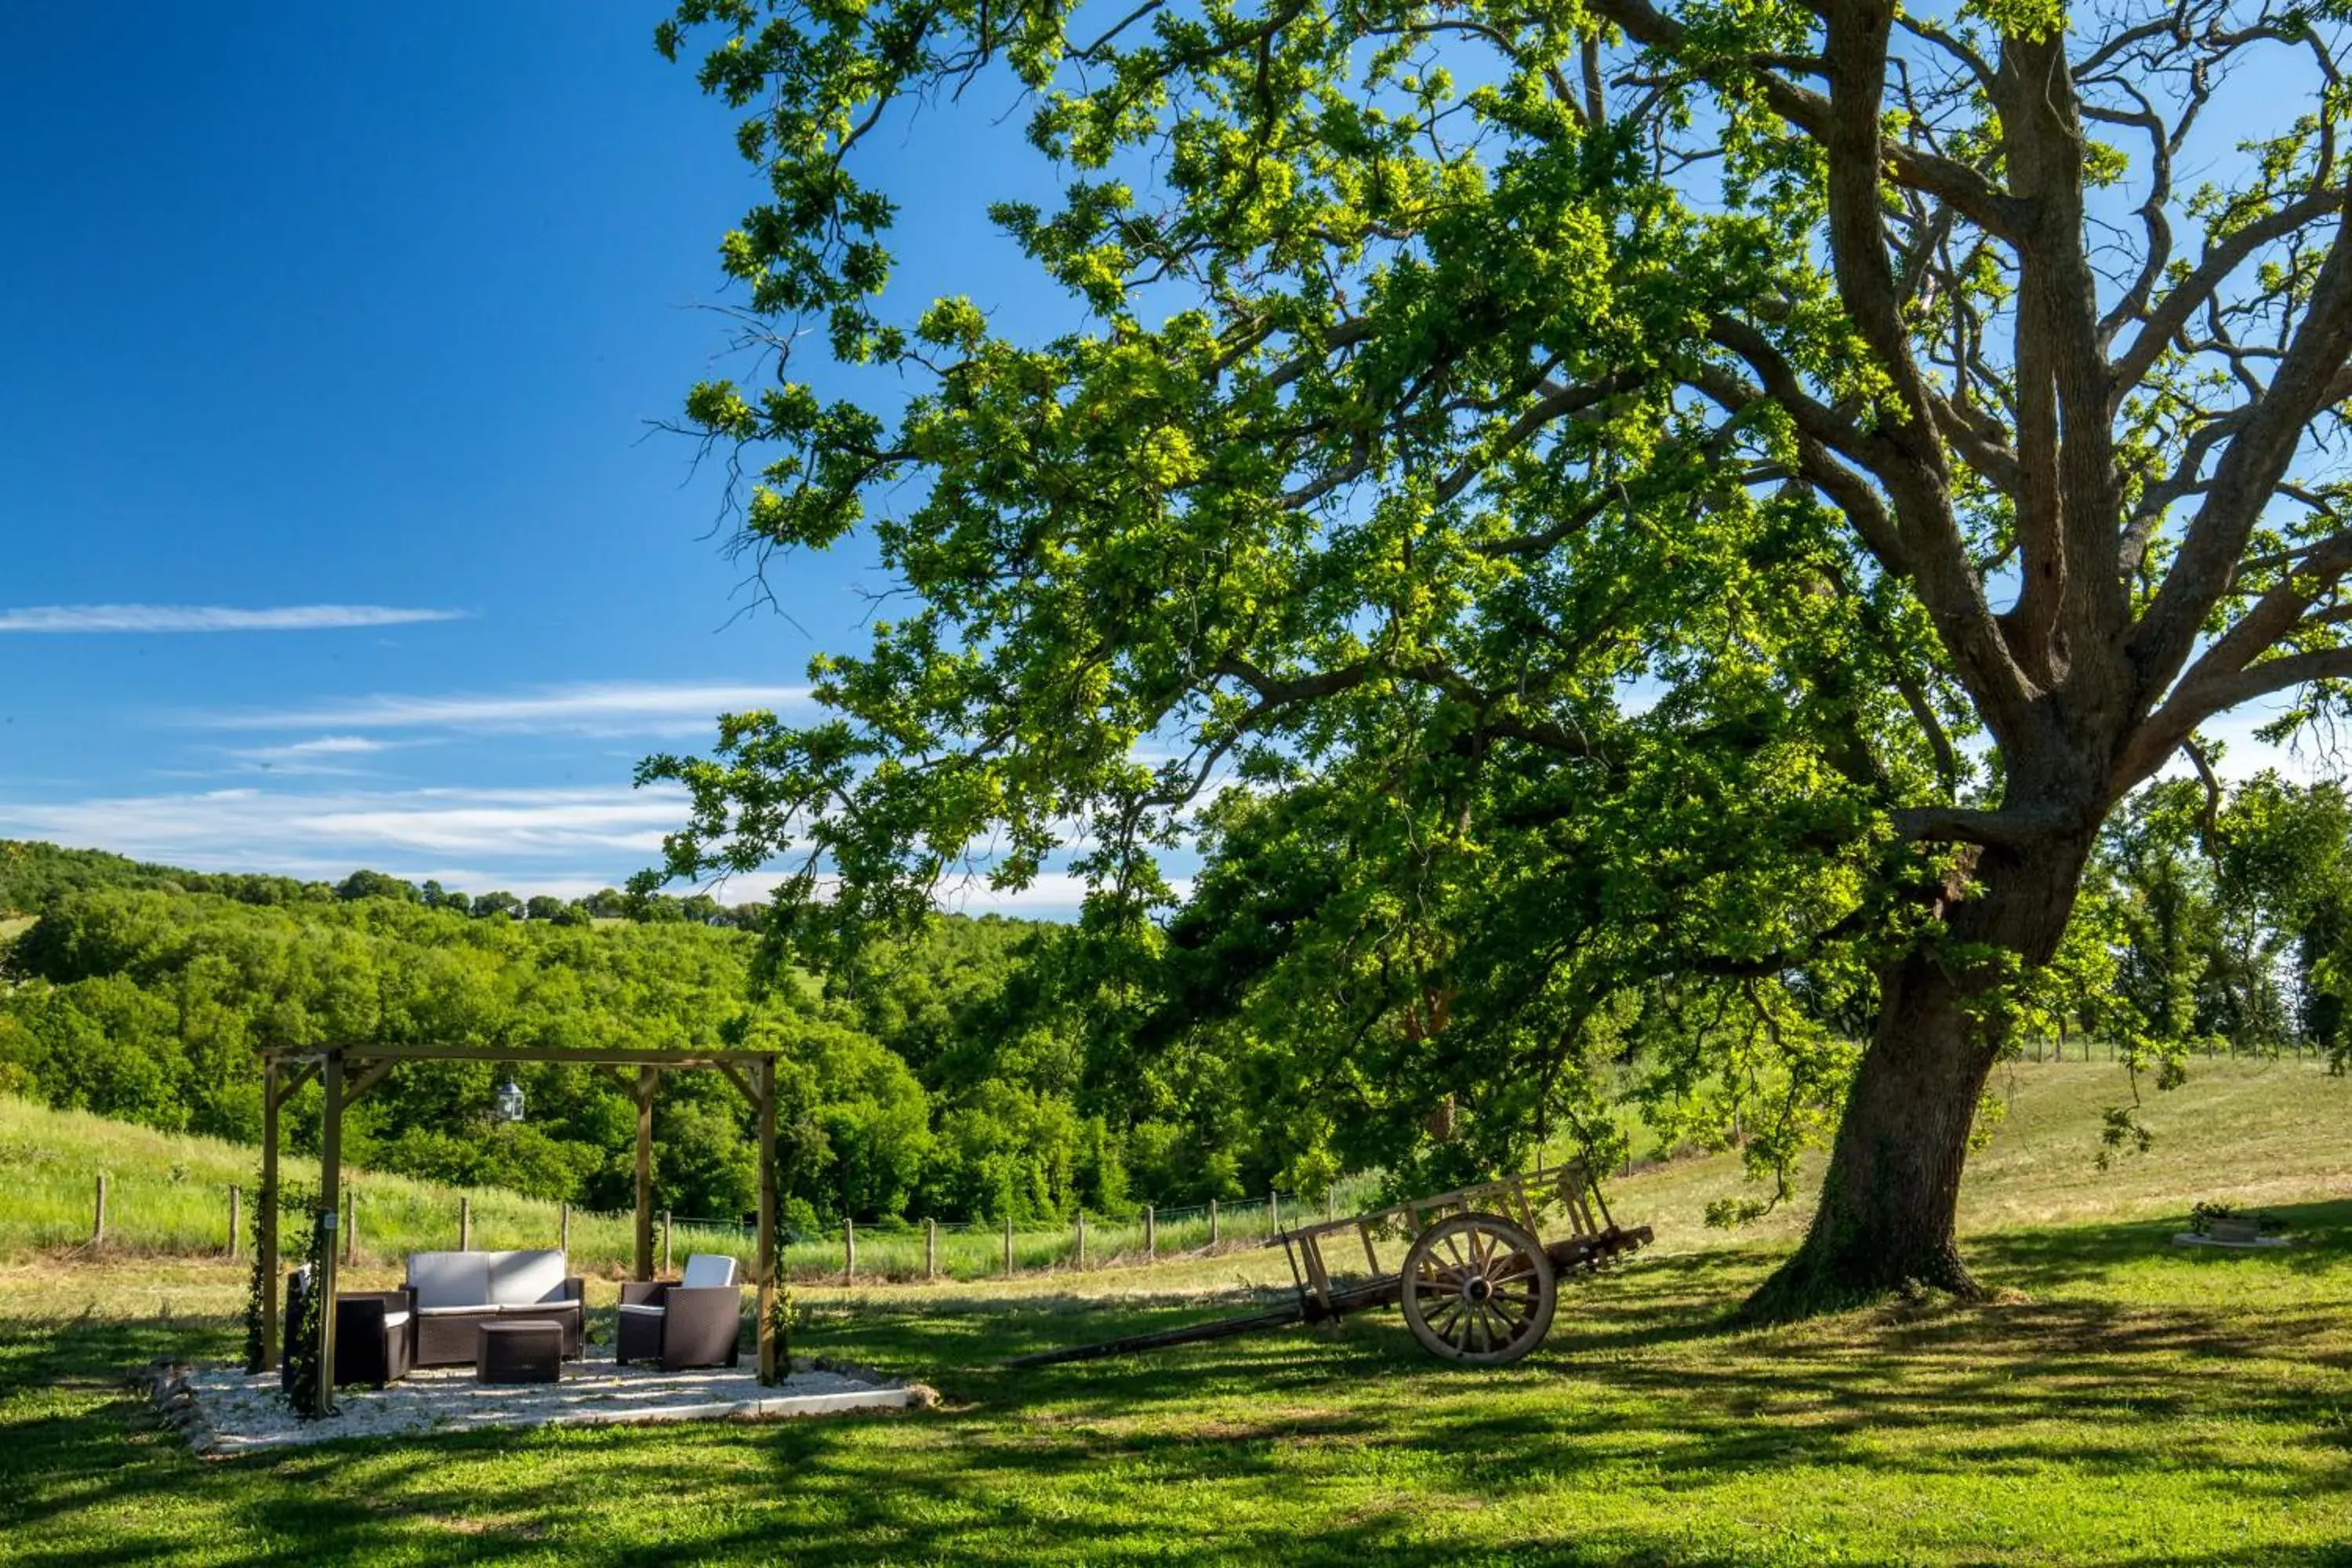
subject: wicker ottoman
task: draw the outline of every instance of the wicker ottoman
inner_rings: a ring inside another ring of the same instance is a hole
[[[484,1384],[555,1383],[559,1380],[563,1342],[562,1325],[555,1321],[527,1321],[509,1323],[490,1322],[480,1325],[477,1360],[478,1381]]]

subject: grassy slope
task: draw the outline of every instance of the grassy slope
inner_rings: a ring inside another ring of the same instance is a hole
[[[9,1171],[8,1189],[0,1201],[0,1258],[21,1259],[35,1250],[84,1242],[89,1234],[95,1173],[109,1173],[110,1238],[124,1248],[192,1253],[223,1248],[227,1239],[226,1188],[240,1184],[249,1204],[258,1173],[256,1149],[212,1139],[173,1134],[79,1112],[58,1110],[0,1095],[0,1167]],[[454,1246],[460,1190],[401,1177],[362,1173],[362,1241],[393,1248]],[[478,1247],[549,1245],[557,1228],[555,1207],[498,1190],[470,1190]],[[575,1247],[593,1268],[626,1256],[626,1221],[582,1218],[574,1226]],[[289,1155],[282,1174],[289,1184],[316,1184],[317,1162]]]
[[[145,1128],[0,1095],[0,1166],[10,1177],[0,1200],[0,1262],[79,1245],[90,1237],[95,1175],[109,1175],[109,1238],[117,1250],[199,1254],[222,1251],[227,1243],[227,1188],[238,1184],[250,1203],[257,1180],[258,1152],[251,1147]],[[496,1189],[463,1189],[397,1176],[358,1171],[351,1178],[360,1195],[359,1237],[364,1256],[394,1261],[412,1250],[457,1246],[460,1196],[470,1199],[475,1246],[485,1247],[553,1246],[562,1231],[557,1205]],[[633,1253],[633,1221],[628,1215],[573,1213],[572,1258],[586,1271],[620,1275]],[[1002,1234],[985,1228],[941,1233],[941,1270],[964,1278],[992,1275],[1002,1268]],[[919,1233],[863,1233],[858,1243],[862,1272],[917,1275],[925,1263]],[[754,1244],[751,1233],[733,1227],[704,1226],[679,1221],[673,1251],[725,1251],[748,1260]],[[793,1278],[818,1278],[841,1268],[840,1237],[836,1235],[788,1247],[785,1261]],[[1016,1236],[1016,1263],[1026,1269],[1049,1268],[1071,1248],[1071,1231],[1059,1227]],[[1140,1226],[1096,1221],[1089,1227],[1089,1258],[1140,1250]],[[1161,1226],[1160,1245],[1171,1250],[1205,1240],[1205,1223],[1196,1218]],[[289,1155],[282,1169],[288,1183],[316,1183],[316,1161]],[[1227,1235],[1266,1226],[1262,1205],[1231,1215]]]
[[[2315,1193],[2352,1195],[2352,1077],[2334,1078],[2309,1063],[2197,1061],[2181,1089],[2159,1093],[2143,1078],[2140,1117],[2158,1139],[2150,1154],[2117,1153],[2105,1172],[2095,1165],[2103,1109],[2133,1101],[2130,1078],[2109,1064],[2014,1064],[2000,1068],[1991,1089],[2006,1109],[1968,1168],[1960,1218],[1964,1229],[1977,1233],[2100,1219],[2181,1215],[2198,1199],[2221,1199],[2256,1205],[2289,1201]],[[1612,1207],[1657,1226],[1662,1247],[1716,1245],[1701,1220],[1707,1201],[1742,1190],[1736,1161],[1718,1156],[1649,1171],[1608,1185]],[[1806,1217],[1801,1207],[1769,1217],[1743,1235],[1758,1240],[1796,1237]],[[1800,1185],[1809,1205],[1812,1173]]]
[[[1982,1563],[2310,1564],[2352,1561],[2352,1222],[2341,1133],[2352,1085],[2288,1067],[2211,1069],[2150,1115],[2166,1141],[2103,1179],[2088,1169],[2099,1108],[2118,1088],[2106,1068],[2020,1069],[2013,1113],[1973,1170],[1966,1205],[1976,1261],[2011,1292],[1988,1307],[1892,1307],[1791,1329],[1730,1334],[1718,1319],[1786,1242],[1723,1243],[1692,1223],[1727,1163],[1703,1161],[1612,1185],[1618,1213],[1661,1225],[1658,1253],[1570,1295],[1549,1344],[1518,1369],[1446,1371],[1422,1356],[1392,1317],[1016,1375],[988,1369],[1004,1352],[1170,1321],[1282,1266],[1263,1253],[996,1287],[807,1291],[801,1348],[841,1352],[931,1379],[949,1397],[943,1411],[902,1418],[345,1444],[291,1458],[201,1465],[143,1425],[117,1379],[144,1355],[227,1350],[238,1283],[226,1267],[188,1259],[29,1260],[0,1269],[0,1558],[33,1563],[242,1562],[276,1555],[360,1563],[711,1561],[845,1563]],[[2313,1237],[2285,1256],[2211,1256],[2164,1244],[2189,1198],[2238,1196],[2270,1204]]]

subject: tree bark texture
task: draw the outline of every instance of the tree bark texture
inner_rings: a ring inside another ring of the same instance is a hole
[[[1753,1320],[1770,1321],[1852,1305],[1894,1290],[1929,1286],[1969,1298],[1982,1293],[1958,1250],[1957,1224],[1960,1184],[1976,1109],[2003,1043],[1999,1012],[1986,1005],[2005,976],[2048,961],[2057,949],[2078,890],[2090,840],[2079,837],[2012,850],[1988,851],[1941,911],[1941,938],[1916,948],[1881,972],[1879,1012],[1833,1143],[1817,1209],[1802,1247],[1750,1300],[1744,1310]]]

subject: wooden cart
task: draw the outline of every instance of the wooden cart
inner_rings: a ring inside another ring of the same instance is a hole
[[[1560,1276],[1593,1270],[1651,1242],[1650,1227],[1617,1226],[1585,1167],[1573,1164],[1423,1197],[1384,1209],[1294,1228],[1269,1239],[1286,1248],[1297,1300],[1265,1312],[1013,1358],[1007,1366],[1043,1365],[1196,1342],[1305,1322],[1329,1321],[1357,1311],[1398,1305],[1417,1341],[1440,1359],[1477,1366],[1515,1363],[1542,1342],[1553,1321]],[[1411,1237],[1398,1272],[1383,1272],[1379,1245]],[[1368,1273],[1354,1274],[1347,1256],[1326,1257],[1326,1242],[1362,1248]],[[1565,1232],[1546,1242],[1545,1229]]]

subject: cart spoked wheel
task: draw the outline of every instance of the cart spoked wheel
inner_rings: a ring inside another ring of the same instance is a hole
[[[1474,1212],[1450,1216],[1422,1234],[1413,1243],[1402,1268],[1401,1306],[1410,1329],[1423,1346],[1441,1359],[1475,1365],[1502,1365],[1517,1361],[1533,1350],[1547,1335],[1556,1307],[1556,1273],[1539,1241],[1520,1226],[1496,1215]]]

